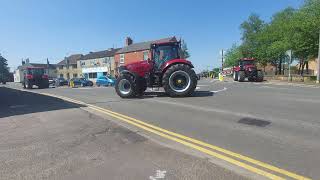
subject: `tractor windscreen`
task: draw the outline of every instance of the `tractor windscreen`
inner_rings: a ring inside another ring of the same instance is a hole
[[[39,68],[36,68],[32,69],[28,69],[28,74],[37,75],[43,75],[44,73],[44,69]]]
[[[155,65],[159,68],[160,68],[162,64],[170,60],[174,59],[178,59],[179,57],[179,46],[175,45],[160,45],[162,46],[157,46],[154,50],[154,57]]]
[[[240,61],[240,66],[254,65],[255,65],[255,61],[251,60],[242,60],[244,61]]]

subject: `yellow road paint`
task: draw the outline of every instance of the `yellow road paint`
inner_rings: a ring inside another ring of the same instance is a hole
[[[249,162],[253,164],[270,170],[292,178],[300,180],[307,180],[311,179],[288,171],[248,157],[225,149],[203,142],[180,134],[172,132],[162,128],[149,124],[137,119],[124,115],[90,104],[87,104],[83,102],[68,98],[45,93],[40,94],[56,97],[68,101],[78,104],[85,105],[95,110],[116,118],[138,127],[158,135],[167,139],[169,139],[187,146],[207,154],[223,160],[246,169],[252,172],[262,175],[271,179],[284,179],[280,177],[249,165],[231,158],[218,153],[214,152],[202,147],[198,146],[199,145],[218,151],[230,156],[235,157],[241,160]],[[182,141],[186,139],[188,141]]]

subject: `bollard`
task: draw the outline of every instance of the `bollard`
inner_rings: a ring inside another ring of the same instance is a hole
[[[223,75],[220,73],[219,74],[219,81],[223,81],[224,79]]]

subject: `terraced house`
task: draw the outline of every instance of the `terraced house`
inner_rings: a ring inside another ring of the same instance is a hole
[[[114,57],[115,53],[120,49],[109,48],[111,49],[95,52],[91,52],[81,57],[78,62],[78,67],[81,67],[83,77],[94,81],[95,80],[99,77],[109,75],[114,75],[115,73],[115,66]]]
[[[64,60],[60,61],[57,65],[57,75],[58,77],[62,77],[66,79],[69,79],[78,77],[82,77],[82,71],[80,66],[78,66],[77,60],[78,62],[83,55],[81,54],[75,54],[65,58]]]

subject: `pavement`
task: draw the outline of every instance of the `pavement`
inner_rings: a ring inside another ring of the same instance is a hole
[[[122,114],[166,130],[183,135],[193,142],[200,141],[207,149],[202,149],[194,144],[182,146],[178,143],[161,139],[154,133],[141,131],[141,135],[161,146],[194,158],[207,159],[214,166],[233,173],[234,177],[220,176],[216,178],[198,178],[194,179],[233,179],[243,176],[254,179],[260,179],[264,177],[275,179],[300,179],[307,178],[320,179],[320,154],[320,114],[319,110],[320,100],[320,88],[316,86],[293,86],[289,84],[278,84],[269,82],[259,83],[225,81],[224,82],[208,79],[199,81],[197,89],[193,97],[181,98],[169,98],[160,90],[148,90],[142,98],[128,100],[119,98],[115,93],[113,88],[69,88],[33,89],[32,92],[50,94],[69,98],[83,102],[84,105],[97,107]],[[222,156],[206,151],[209,147]],[[8,85],[12,88],[20,88],[20,86]],[[117,122],[116,118],[111,122]],[[102,116],[97,114],[98,118]]]
[[[85,179],[193,179],[247,179],[242,176],[212,163],[206,159],[186,154],[159,144],[139,134],[139,131],[134,131],[88,111],[85,106],[65,101],[57,98],[9,88],[3,85],[0,89],[0,162],[0,179],[28,179],[32,180],[41,179],[72,179],[76,180]]]

